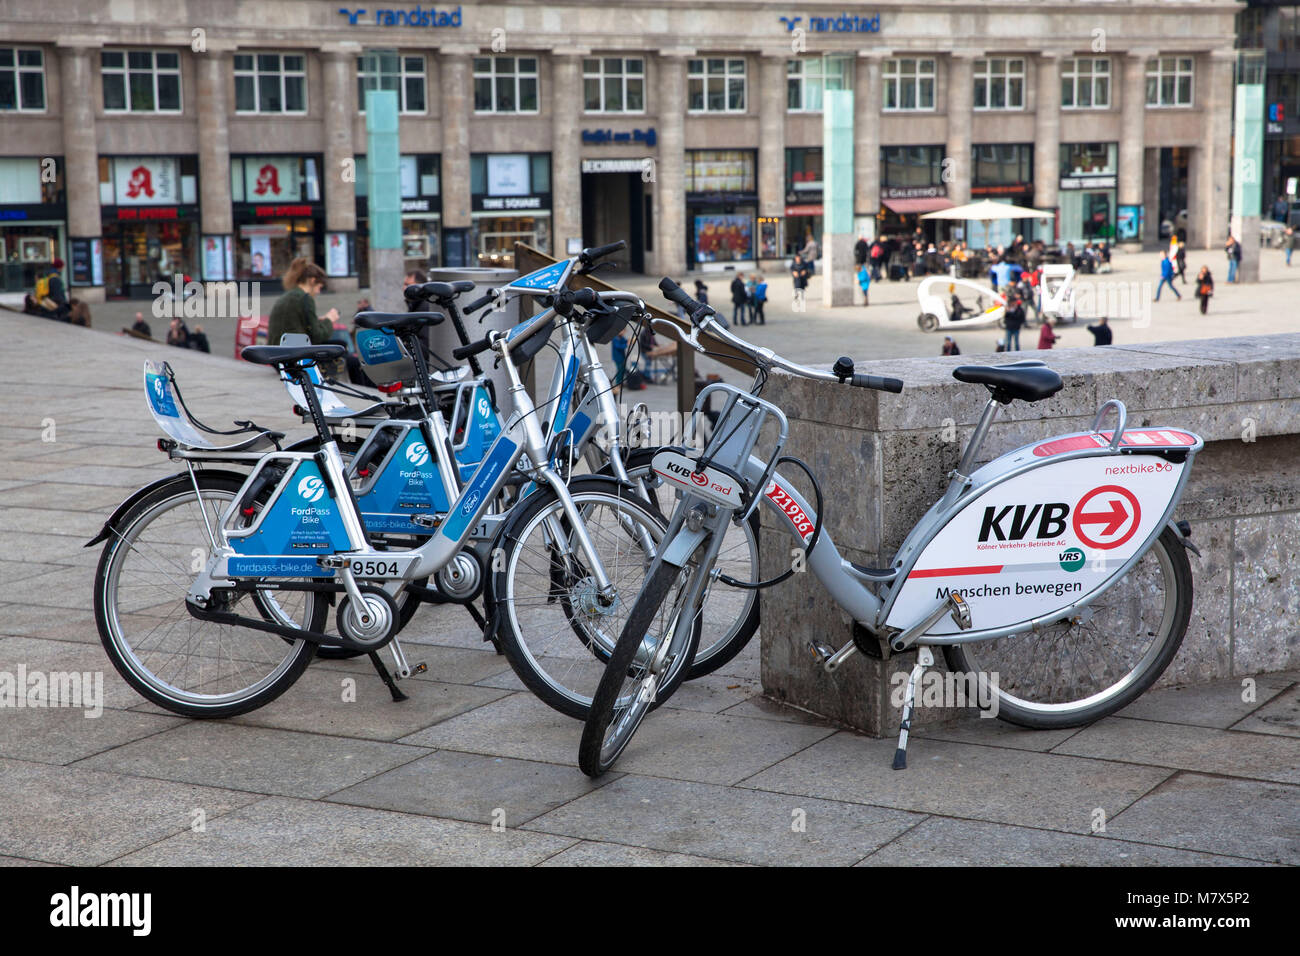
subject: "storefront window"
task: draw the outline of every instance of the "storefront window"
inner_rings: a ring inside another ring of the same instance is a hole
[[[820,240],[823,228],[823,150],[819,147],[807,148],[787,148],[786,153],[786,187],[785,198],[784,255],[790,256],[804,247],[809,236]]]
[[[756,152],[751,150],[693,150],[686,153],[685,181],[689,235],[689,262],[697,264],[755,260],[754,227],[757,211],[756,180]]]
[[[1114,175],[1117,170],[1117,143],[1085,143],[1081,144],[1061,144],[1061,176]]]
[[[882,185],[891,187],[936,186],[942,185],[942,165],[944,157],[944,146],[897,146],[882,148]]]
[[[281,277],[295,257],[307,257],[315,260],[316,223],[313,219],[275,219],[239,225],[235,250],[236,278],[243,280],[262,280]]]
[[[1060,154],[1059,209],[1058,222],[1061,242],[1114,241],[1115,229],[1118,143],[1086,143],[1081,144],[1062,144]]]
[[[480,266],[498,266],[513,261],[514,243],[524,242],[549,254],[551,243],[550,189],[551,183],[551,157],[549,153],[471,154],[471,194],[473,223],[470,234],[471,253]]]
[[[160,281],[171,283],[178,274],[197,278],[197,224],[189,222],[119,222],[105,225],[103,248],[105,283],[109,296],[144,296],[149,294],[153,284]]]
[[[750,150],[688,150],[686,155],[685,186],[687,192],[700,193],[749,193],[755,191],[756,171],[755,152]]]

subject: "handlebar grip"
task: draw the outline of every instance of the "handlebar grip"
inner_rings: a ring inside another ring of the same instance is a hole
[[[493,301],[494,297],[493,292],[488,292],[479,298],[468,304],[462,310],[462,314],[468,314],[479,310]]]
[[[585,308],[591,308],[597,305],[599,301],[599,297],[596,291],[590,288],[583,288],[571,292],[571,300],[573,304]]]
[[[706,315],[713,311],[709,306],[701,303],[690,296],[683,288],[670,278],[664,277],[659,284],[660,289],[668,300],[682,307],[693,324],[698,325],[702,316]]]
[[[485,351],[491,347],[491,336],[485,336],[484,338],[476,342],[453,349],[452,356],[458,360],[465,359]]]
[[[582,256],[586,261],[591,261],[620,250],[626,248],[627,244],[625,240],[618,240],[618,241],[601,246],[583,250]]]
[[[904,382],[898,379],[857,373],[853,375],[852,386],[868,388],[895,393],[899,393],[903,390]]]

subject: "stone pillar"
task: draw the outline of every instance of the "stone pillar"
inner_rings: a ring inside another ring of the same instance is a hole
[[[1213,51],[1204,62],[1203,76],[1198,78],[1198,96],[1203,105],[1204,133],[1191,155],[1189,175],[1188,239],[1193,248],[1222,249],[1229,226],[1232,125],[1236,50]]]
[[[656,91],[658,103],[656,110],[660,123],[659,146],[659,161],[655,170],[654,189],[656,264],[656,272],[682,279],[686,266],[685,154],[684,120],[687,109],[686,60],[694,51],[661,51],[657,65],[659,80]]]
[[[359,109],[356,97],[356,59],[361,49],[355,42],[323,47],[322,65],[324,125],[326,142],[322,174],[327,230],[334,232],[356,232],[356,201],[354,177],[345,178],[342,174],[356,156],[353,136],[354,122]],[[355,291],[359,286],[358,278],[354,277],[332,277],[329,281],[331,291]]]
[[[471,63],[470,54],[477,48],[443,47],[439,58],[442,129],[441,169],[442,185],[442,224],[444,228],[468,228],[471,224],[469,122],[472,105]]]
[[[102,233],[100,201],[98,156],[93,101],[89,93],[92,88],[92,70],[98,68],[98,45],[61,46],[59,50],[64,163],[64,179],[67,208],[67,235],[69,240],[100,237]],[[76,289],[77,297],[92,303],[105,301],[105,291],[102,286],[80,287]]]
[[[785,154],[786,90],[786,65],[790,54],[785,50],[763,53],[760,64],[759,109],[760,131],[759,135],[758,178],[759,217],[783,217],[785,206],[786,159]]]
[[[981,54],[976,51],[958,50],[951,53],[948,62],[947,99],[948,126],[945,169],[949,171],[952,178],[947,183],[947,198],[957,206],[970,202],[971,174],[971,135],[973,116],[973,60]]]
[[[1049,211],[1059,205],[1060,125],[1061,94],[1060,89],[1060,53],[1053,51],[1039,53],[1036,83],[1036,117],[1034,155],[1034,207]]]
[[[580,138],[579,128],[582,99],[582,81],[581,58],[586,50],[556,50],[552,57],[552,155],[551,172],[552,194],[552,255],[558,258],[566,256],[567,242],[570,238],[584,239],[583,232]]]
[[[854,209],[857,216],[875,216],[880,208],[880,113],[882,104],[881,63],[890,53],[882,49],[860,52],[856,65],[857,71],[854,81],[855,101],[854,135],[855,163],[855,192]]]
[[[228,122],[229,109],[226,80],[231,62],[230,53],[209,46],[207,53],[194,56],[197,93],[201,230],[204,235],[229,236],[233,234],[233,225]]]
[[[1145,103],[1145,69],[1147,60],[1154,51],[1142,49],[1129,51],[1122,59],[1123,74],[1121,95],[1121,131],[1118,166],[1118,205],[1142,204],[1144,197]],[[1153,226],[1158,231],[1159,209],[1144,208],[1144,240]],[[1121,247],[1135,252],[1141,248],[1141,243],[1123,243]]]

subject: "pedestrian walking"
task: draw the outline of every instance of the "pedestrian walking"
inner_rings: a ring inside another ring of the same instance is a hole
[[[1020,350],[1020,332],[1026,321],[1024,308],[1018,297],[1012,294],[1008,296],[1004,314],[1006,337],[1006,351]]]
[[[1208,266],[1203,265],[1200,269],[1196,278],[1196,294],[1200,301],[1200,314],[1207,314],[1208,299],[1213,295],[1214,282]]]
[[[748,275],[744,283],[748,303],[749,323],[754,325],[755,319],[756,305],[755,292],[758,282],[757,273]]]
[[[1038,350],[1050,350],[1053,346],[1055,342],[1059,340],[1060,336],[1055,333],[1049,318],[1044,318],[1040,330],[1038,345]]]
[[[1160,264],[1161,274],[1161,279],[1155,294],[1154,300],[1159,301],[1163,287],[1167,284],[1176,297],[1181,301],[1181,295],[1174,286],[1173,282],[1173,278],[1175,274],[1174,264],[1170,253],[1166,253],[1162,259]]]
[[[1087,326],[1087,330],[1094,336],[1094,346],[1104,346],[1112,344],[1112,331],[1108,324],[1108,318],[1104,316],[1099,319],[1098,325],[1091,325]]]
[[[708,292],[707,285],[701,280],[696,279],[695,282],[695,299],[702,304],[708,304]]]
[[[755,275],[756,282],[754,293],[754,309],[752,323],[765,325],[764,306],[767,298],[768,284],[762,273]]]
[[[1225,243],[1225,251],[1228,261],[1228,273],[1227,282],[1236,284],[1238,271],[1242,257],[1242,251],[1240,243],[1230,233]]]
[[[855,243],[854,248],[854,256],[855,266],[860,269],[866,262],[869,256],[869,246],[865,238],[860,236]]]
[[[1283,244],[1285,253],[1285,262],[1288,267],[1291,265],[1292,254],[1295,246],[1296,240],[1294,228],[1288,225],[1284,232]]]
[[[730,284],[730,289],[733,306],[733,313],[732,322],[741,326],[747,325],[747,311],[749,299],[746,289],[746,284],[741,274],[737,273]]]
[[[865,261],[859,265],[857,278],[864,297],[864,306],[869,305],[869,298],[868,294],[871,281],[870,271]]]
[[[1185,276],[1186,268],[1186,243],[1182,241],[1177,242],[1174,260],[1176,268],[1177,277],[1182,280],[1183,285],[1187,284]]]
[[[869,257],[873,281],[880,281],[882,274],[882,263],[885,257],[885,249],[883,244],[878,239],[872,243],[869,252]]]

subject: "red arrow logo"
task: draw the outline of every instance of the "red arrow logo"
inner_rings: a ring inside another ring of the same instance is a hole
[[[1103,524],[1106,526],[1100,531],[1101,536],[1106,537],[1115,534],[1129,517],[1129,513],[1119,500],[1112,500],[1110,510],[1105,512],[1080,513],[1077,521],[1081,525],[1090,525]]]
[[[1128,541],[1136,532],[1141,521],[1141,508],[1137,497],[1128,489],[1118,485],[1104,485],[1089,491],[1080,498],[1073,511],[1072,524],[1074,532],[1083,544],[1098,549],[1107,550],[1119,547]],[[1103,495],[1114,495],[1109,500],[1108,510],[1103,511],[1085,512],[1085,508],[1093,499]],[[1104,525],[1099,533],[1090,534],[1083,529],[1095,525]],[[1128,530],[1122,531],[1127,522]]]

